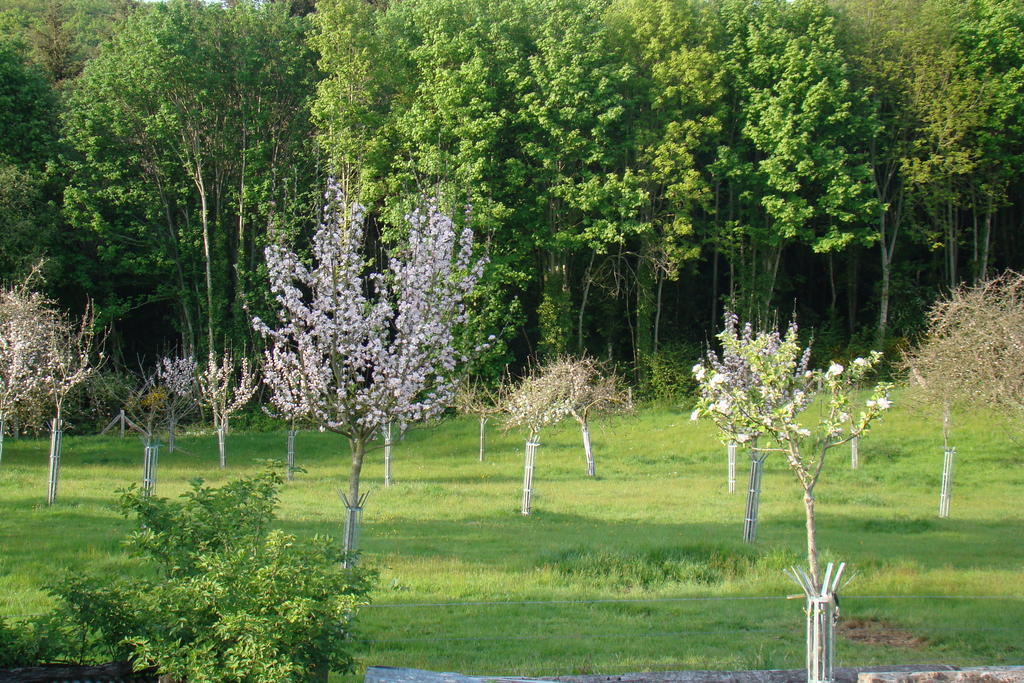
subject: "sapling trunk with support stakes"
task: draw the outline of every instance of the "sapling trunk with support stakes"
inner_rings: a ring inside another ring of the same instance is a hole
[[[159,443],[147,443],[144,448],[143,469],[143,481],[142,485],[143,495],[148,496],[152,495],[155,490]]]
[[[525,444],[524,453],[524,474],[522,498],[520,511],[522,515],[527,516],[531,514],[532,508],[533,478],[536,456],[536,452],[539,445],[539,431],[531,431],[530,435]]]
[[[87,379],[97,370],[91,359],[95,338],[93,313],[90,305],[80,320],[73,321],[56,311],[51,311],[45,328],[46,368],[41,386],[52,402],[55,413],[51,426],[50,464],[47,501],[50,506],[56,501],[60,470],[63,429],[63,406],[72,390]]]
[[[295,446],[296,432],[293,421],[287,435],[287,449],[286,454],[287,476],[287,481],[293,481],[294,477],[295,459]]]
[[[707,366],[700,364],[694,368],[701,392],[693,417],[710,416],[728,438],[744,442],[760,435],[752,460],[762,459],[772,452],[782,454],[802,489],[806,526],[807,570],[793,567],[788,573],[803,589],[807,601],[808,683],[827,683],[833,680],[835,597],[844,565],[834,572],[831,564],[821,573],[817,542],[815,491],[830,450],[860,436],[889,405],[888,384],[879,384],[856,416],[850,398],[858,383],[880,359],[881,354],[875,351],[867,358],[857,358],[847,367],[833,362],[827,370],[809,370],[810,347],[800,349],[796,324],[791,324],[784,335],[775,330],[756,334],[749,323],[740,329],[736,315],[727,312],[725,329],[717,337],[722,346],[722,356],[709,352]],[[757,488],[754,473],[759,468],[753,461],[745,538],[756,536],[756,514],[750,503]],[[816,396],[824,407],[815,423],[804,426],[801,421],[805,410]]]
[[[49,456],[48,483],[47,504],[52,506],[56,500],[57,496],[59,480],[61,459],[62,441],[63,432],[61,428],[62,424],[59,416],[53,419],[51,423],[51,435]]]
[[[479,424],[479,462],[485,462],[486,438],[486,426],[490,418],[502,410],[498,404],[500,400],[499,395],[478,381],[470,381],[461,386],[455,398],[455,407],[461,414],[477,416]]]
[[[738,446],[737,442],[730,440],[727,445],[727,485],[729,493],[734,493],[736,488],[736,459]]]
[[[274,244],[265,251],[270,288],[278,307],[276,328],[255,317],[253,326],[268,342],[265,354],[265,379],[276,407],[288,418],[301,418],[347,438],[351,457],[348,492],[342,495],[346,508],[346,565],[354,562],[365,495],[360,495],[359,484],[367,443],[393,421],[403,433],[409,423],[428,420],[442,413],[452,402],[459,384],[459,364],[464,355],[456,349],[456,330],[467,322],[464,300],[472,291],[485,263],[472,257],[472,230],[460,229],[431,202],[406,217],[409,227],[406,240],[388,251],[386,273],[369,272],[365,256],[363,207],[345,198],[341,184],[330,181],[322,222],[313,238],[311,260]]]
[[[392,424],[389,420],[384,426],[382,432],[383,438],[384,460],[384,486],[389,488],[392,484]]]
[[[596,477],[596,465],[590,435],[590,416],[594,413],[628,412],[632,410],[631,393],[622,387],[618,378],[612,374],[605,374],[602,367],[596,359],[588,356],[578,357],[563,356],[545,367],[545,372],[550,375],[552,381],[564,383],[567,393],[566,398],[570,413],[580,426],[588,477]]]
[[[479,416],[479,462],[485,462],[486,426],[488,420],[488,416]]]
[[[230,416],[238,411],[251,399],[258,385],[258,376],[255,370],[250,367],[249,359],[244,357],[238,362],[229,348],[219,357],[210,351],[205,369],[196,367],[196,384],[201,402],[209,408],[212,414],[218,442],[219,469],[226,469],[226,440]]]
[[[759,452],[754,444],[750,450],[750,470],[748,484],[748,490],[744,520],[743,535],[744,542],[751,544],[756,543],[761,489],[765,461],[768,455],[767,451]]]
[[[942,518],[948,518],[950,514],[950,504],[953,470],[956,448],[949,446],[949,440],[951,421],[950,417],[951,411],[948,402],[944,407],[943,420],[943,431],[944,453],[940,495],[939,511],[938,516]]]
[[[501,405],[505,414],[504,428],[508,430],[519,427],[527,427],[528,433],[524,449],[524,482],[520,513],[527,517],[532,511],[533,484],[539,435],[543,427],[557,423],[573,411],[569,400],[570,392],[566,379],[564,362],[559,360],[543,366],[532,368],[530,374],[515,383],[507,379],[501,391]]]

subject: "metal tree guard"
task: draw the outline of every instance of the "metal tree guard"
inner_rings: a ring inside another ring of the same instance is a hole
[[[155,444],[151,445],[147,444],[144,451],[143,474],[143,495],[149,497],[155,489],[159,444]]]
[[[784,572],[802,588],[806,601],[807,628],[806,633],[807,657],[807,683],[832,683],[834,679],[835,627],[839,615],[837,594],[845,563],[840,563],[833,573],[834,565],[828,562],[821,586],[816,585],[810,575],[801,568],[792,567]]]
[[[851,463],[851,469],[856,470],[859,466],[859,436],[853,436],[850,441]]]
[[[939,508],[939,518],[948,518],[949,514],[954,458],[957,449],[947,446],[944,450],[944,461]]]
[[[168,453],[173,453],[175,449],[175,436],[177,423],[178,419],[175,417],[168,418],[168,440],[167,444],[168,448]]]
[[[292,429],[288,430],[287,443],[287,481],[293,481],[294,476],[295,454],[295,444],[296,430]]]
[[[536,450],[539,444],[536,440],[528,440],[525,445],[525,460],[523,490],[521,510],[522,515],[527,516],[531,514],[532,485],[534,469]]]
[[[392,484],[392,424],[389,420],[383,428],[384,452],[384,486],[389,488]]]
[[[226,428],[224,422],[217,428],[219,456],[219,461],[220,469],[226,469],[226,453],[225,444]]]
[[[759,508],[759,501],[761,489],[761,482],[763,471],[763,466],[768,454],[759,452],[755,449],[751,449],[751,465],[743,533],[743,540],[748,543],[756,543]]]
[[[479,461],[484,463],[485,457],[485,451],[486,431],[485,427],[488,420],[488,417],[481,416],[479,419]]]
[[[728,468],[727,471],[728,493],[735,493],[736,483],[736,467],[737,443],[731,440],[727,445]]]
[[[355,554],[359,546],[360,530],[363,507],[368,496],[368,492],[360,495],[355,503],[351,502],[343,492],[339,491],[339,495],[346,507],[347,515],[344,529],[343,548],[344,553],[343,566],[351,569],[355,564]]]
[[[588,423],[584,422],[581,426],[583,443],[587,464],[587,476],[592,477],[596,477],[596,467],[592,449]]]
[[[48,484],[47,504],[51,505],[55,502],[57,495],[60,467],[62,436],[62,431],[60,428],[60,421],[54,417],[51,424],[51,439],[49,463]]]

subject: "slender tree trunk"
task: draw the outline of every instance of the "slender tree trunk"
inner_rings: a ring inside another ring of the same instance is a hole
[[[485,416],[479,416],[479,461],[482,462],[485,460],[486,424],[489,419]]]
[[[887,332],[888,314],[890,294],[891,268],[891,263],[887,255],[887,250],[883,240],[881,244],[882,257],[881,264],[881,272],[880,293],[878,326],[876,333],[876,345],[881,346],[884,342]]]
[[[809,565],[811,577],[815,587],[820,586],[820,577],[816,539],[816,527],[813,490],[813,486],[809,488],[805,488],[804,500],[806,516],[807,548]]]
[[[981,245],[981,251],[979,255],[979,280],[984,281],[987,277],[987,270],[989,255],[993,217],[993,210],[992,201],[990,197],[983,227]]]
[[[212,274],[209,220],[206,189],[203,181],[201,167],[197,165],[196,172],[196,183],[200,197],[202,233],[205,267],[205,278],[207,305],[207,331],[208,353],[214,353],[214,320]]]
[[[351,467],[349,479],[348,496],[349,505],[356,506],[359,504],[359,491],[361,470],[365,453],[365,438],[355,437],[350,437],[349,440],[351,452]]]
[[[584,417],[580,421],[583,442],[587,466],[587,476],[592,477],[596,477],[596,471],[595,460],[593,454],[590,436],[588,420]]]
[[[655,355],[658,351],[659,341],[660,323],[663,306],[663,287],[665,279],[663,272],[658,267],[657,280],[657,286],[653,332],[652,348]]]
[[[592,267],[596,256],[596,252],[592,252],[590,260],[584,274],[583,289],[577,319],[577,353],[582,356],[584,349],[584,317],[586,306],[588,302],[591,281]],[[481,461],[483,459],[481,450]]]

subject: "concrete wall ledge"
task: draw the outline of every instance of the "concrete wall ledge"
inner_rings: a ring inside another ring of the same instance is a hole
[[[582,675],[527,678],[498,675],[466,675],[458,673],[425,671],[416,669],[385,667],[369,667],[364,678],[365,683],[548,683],[553,680],[568,683],[806,683],[806,670],[720,671],[683,671],[632,673],[617,675]],[[930,681],[957,683],[1024,683],[1024,666],[976,667],[959,667],[947,665],[922,665],[900,666],[877,665],[865,667],[842,667],[835,670],[836,683],[926,683]]]

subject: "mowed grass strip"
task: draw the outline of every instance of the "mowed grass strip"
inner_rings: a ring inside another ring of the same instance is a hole
[[[805,538],[800,488],[779,458],[770,458],[763,484],[758,545],[741,543],[748,461],[740,452],[736,494],[727,493],[725,451],[709,424],[690,422],[685,411],[662,407],[594,423],[592,428],[598,476],[588,480],[578,428],[571,421],[542,433],[534,481],[534,515],[520,516],[523,435],[489,428],[486,460],[478,462],[477,421],[458,419],[411,431],[393,447],[395,485],[385,490],[379,442],[364,470],[364,487],[370,491],[362,533],[363,561],[381,574],[373,602],[360,616],[361,663],[487,674],[543,675],[690,668],[798,668],[804,663],[802,601],[784,599],[797,591],[780,570],[802,560]],[[854,577],[840,598],[845,627],[838,653],[840,664],[1024,663],[1023,456],[994,419],[982,414],[959,418],[952,438],[958,449],[950,519],[937,518],[943,452],[939,423],[898,406],[861,443],[859,470],[851,470],[847,448],[835,450],[818,490],[819,538],[825,561],[848,561]],[[130,523],[117,513],[115,489],[141,481],[143,448],[137,439],[67,436],[57,505],[46,508],[46,440],[6,441],[0,474],[0,614],[25,615],[43,612],[51,604],[44,588],[66,571],[139,572],[119,544]],[[306,431],[297,435],[297,462],[306,470],[283,490],[278,525],[291,533],[340,535],[344,511],[337,494],[347,478],[348,444],[337,435]],[[216,435],[204,432],[179,437],[175,454],[160,450],[157,495],[176,496],[197,476],[214,485],[259,470],[264,459],[284,459],[287,438],[284,432],[228,436],[228,469],[218,469]]]

